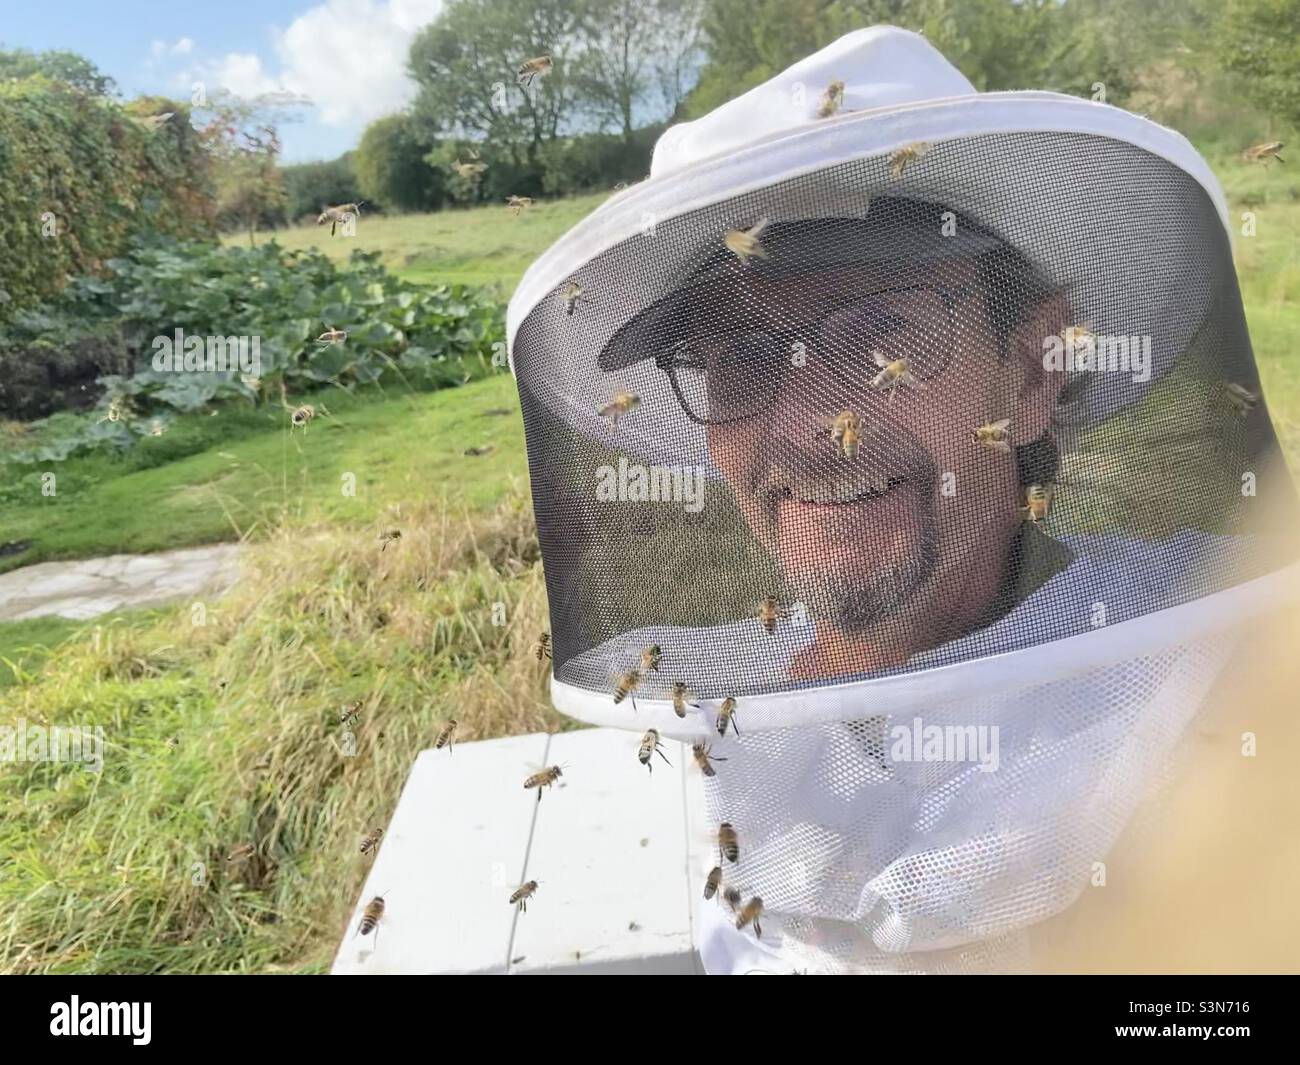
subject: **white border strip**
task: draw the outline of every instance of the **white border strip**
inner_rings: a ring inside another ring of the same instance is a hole
[[[744,731],[756,731],[898,713],[958,699],[1012,691],[1188,643],[1234,627],[1262,613],[1300,601],[1300,561],[1268,575],[1188,603],[1047,644],[903,675],[739,698],[736,720]],[[711,735],[718,700],[705,700],[684,719],[677,718],[669,699],[638,699],[635,712],[628,699],[615,706],[611,693],[596,692],[559,681],[551,676],[551,696],[559,711],[592,724],[640,731],[653,727],[666,736],[687,741]]]
[[[1221,187],[1207,163],[1184,136],[1150,120],[1108,105],[1063,94],[1038,92],[980,94],[848,114],[770,137],[733,154],[713,157],[640,184],[611,199],[561,237],[529,267],[511,299],[506,319],[512,373],[514,336],[528,313],[549,293],[598,254],[641,231],[643,212],[666,220],[733,197],[851,160],[884,154],[918,140],[934,141],[1001,133],[1046,132],[1091,134],[1130,144],[1162,158],[1186,172],[1203,186],[1217,209],[1226,232],[1231,233],[1226,202]]]

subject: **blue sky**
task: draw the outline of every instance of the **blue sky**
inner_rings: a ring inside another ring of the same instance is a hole
[[[194,82],[202,82],[209,93],[220,86],[245,96],[281,88],[309,97],[314,105],[302,110],[302,119],[282,127],[285,162],[331,158],[352,147],[369,120],[400,109],[412,97],[413,85],[405,75],[405,52],[414,33],[436,16],[442,0],[170,0],[0,0],[0,46],[35,50],[62,49],[81,53],[116,80],[125,97],[151,92],[189,98]]]

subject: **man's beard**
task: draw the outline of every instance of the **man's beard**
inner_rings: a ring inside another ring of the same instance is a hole
[[[897,617],[924,586],[935,570],[938,554],[937,520],[933,507],[927,503],[921,519],[921,532],[917,539],[915,553],[908,559],[879,568],[870,568],[870,559],[864,555],[862,569],[841,569],[786,575],[786,579],[812,616],[826,619],[844,633],[860,633],[868,631],[885,621]]]

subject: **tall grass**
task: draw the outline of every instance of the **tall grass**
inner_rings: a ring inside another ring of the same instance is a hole
[[[0,776],[0,845],[8,870],[1,880],[0,967],[11,973],[318,971],[326,967],[362,878],[361,835],[386,823],[413,759],[450,717],[459,720],[458,741],[555,728],[561,723],[546,699],[543,668],[527,651],[545,622],[543,586],[527,501],[517,489],[495,511],[480,516],[447,502],[390,508],[382,524],[361,531],[288,524],[248,553],[241,581],[229,595],[208,605],[201,625],[189,605],[142,625],[105,623],[56,651],[30,683],[5,691],[0,724],[102,726],[107,740],[102,773],[66,763],[13,763]],[[343,728],[338,710],[360,700],[359,720]],[[402,530],[401,541],[381,549],[378,535],[388,527]],[[233,849],[252,844],[250,856],[229,861]]]

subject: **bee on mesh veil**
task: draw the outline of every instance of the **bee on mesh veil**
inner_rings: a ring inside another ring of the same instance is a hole
[[[533,264],[511,302],[506,328],[521,401],[553,639],[551,693],[560,710],[587,721],[712,747],[723,768],[707,779],[708,813],[737,832],[739,859],[715,858],[752,908],[744,928],[714,904],[699,949],[710,972],[766,966],[795,934],[837,944],[818,956],[818,969],[952,964],[1070,904],[1110,837],[1102,824],[1122,825],[1231,652],[1214,633],[1254,615],[1275,595],[1268,576],[1294,561],[1259,530],[1257,499],[1295,510],[1241,312],[1222,192],[1187,142],[1137,116],[1056,94],[980,94],[922,37],[886,26],[854,32],[748,94],[660,138],[649,179],[606,203]],[[841,80],[855,108],[824,118],[762,101]],[[717,731],[716,710],[728,698],[740,704],[741,730]],[[608,406],[618,394],[638,398],[617,420]],[[570,313],[560,291],[595,294]],[[641,662],[646,648],[659,648],[663,673]],[[1090,161],[1062,181],[1060,159]],[[1239,491],[1245,473],[1261,482],[1253,498]]]

